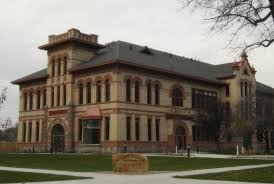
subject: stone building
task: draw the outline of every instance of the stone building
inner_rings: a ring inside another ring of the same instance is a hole
[[[215,65],[155,50],[145,46],[141,46],[121,41],[117,41],[104,45],[98,43],[98,36],[93,34],[85,34],[75,29],[70,29],[65,33],[58,35],[50,35],[48,43],[38,48],[47,51],[48,60],[46,68],[12,82],[20,86],[20,104],[18,138],[18,142],[23,149],[34,149],[40,151],[49,150],[50,146],[56,152],[93,152],[120,152],[126,144],[128,152],[159,152],[174,151],[176,146],[180,149],[185,149],[187,145],[194,146],[198,145],[205,150],[215,149],[215,144],[208,134],[208,128],[197,121],[197,114],[199,109],[208,109],[212,107],[216,108],[218,100],[225,103],[228,111],[234,111],[241,103],[241,110],[247,114],[247,120],[252,120],[252,110],[256,101],[256,88],[255,69],[251,66],[245,53],[241,57],[239,61],[225,64]],[[225,142],[226,146],[234,146],[233,139]]]

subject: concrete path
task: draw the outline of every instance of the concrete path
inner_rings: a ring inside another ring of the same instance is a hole
[[[255,165],[243,166],[231,167],[208,169],[187,171],[173,172],[152,172],[152,174],[142,175],[122,175],[114,174],[110,172],[108,173],[104,172],[100,173],[96,172],[81,172],[59,171],[52,170],[34,169],[18,168],[4,167],[0,167],[0,170],[25,172],[38,173],[53,174],[60,175],[79,176],[88,177],[92,177],[95,179],[77,180],[64,181],[54,182],[41,182],[39,183],[49,184],[53,183],[60,184],[70,184],[74,183],[81,184],[86,184],[90,183],[95,184],[138,184],[142,183],[155,184],[162,184],[160,183],[169,184],[191,184],[195,183],[200,184],[204,183],[221,184],[225,184],[244,183],[242,182],[232,182],[218,181],[204,180],[182,179],[177,179],[172,176],[183,176],[201,174],[214,173],[218,173],[227,171],[231,171],[247,169],[259,168],[263,167],[274,166],[274,164],[264,164],[260,165]],[[29,184],[34,184],[33,182]]]

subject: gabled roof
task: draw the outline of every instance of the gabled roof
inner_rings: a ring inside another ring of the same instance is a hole
[[[256,91],[259,92],[267,94],[272,95],[274,96],[274,89],[271,87],[264,84],[260,82],[256,81]]]
[[[26,76],[19,79],[11,82],[13,84],[19,84],[27,82],[34,80],[41,79],[46,79],[48,75],[47,74],[47,68],[44,69],[39,71]]]

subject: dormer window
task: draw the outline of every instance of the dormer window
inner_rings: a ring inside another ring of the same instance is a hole
[[[244,69],[243,74],[244,75],[250,76],[249,75],[249,74],[247,69]]]
[[[150,48],[149,48],[146,46],[144,47],[143,48],[140,52],[144,54],[151,55],[153,55],[153,53]]]

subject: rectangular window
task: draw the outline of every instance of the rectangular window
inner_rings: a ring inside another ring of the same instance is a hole
[[[32,136],[32,123],[29,123],[29,133],[28,142],[31,142]]]
[[[78,130],[79,132],[78,137],[79,135],[78,139],[81,143],[82,139],[83,135],[82,136],[83,128],[83,121],[81,120],[79,120],[79,125]]]
[[[226,97],[229,97],[230,95],[230,86],[228,85],[226,85],[225,90]]]
[[[151,84],[149,84],[151,83],[147,84],[147,104],[151,104]]]
[[[248,95],[247,84],[247,82],[244,83],[245,87],[244,85],[245,93],[245,97],[249,96]]]
[[[156,141],[160,141],[160,119],[156,119]]]
[[[85,120],[83,121],[84,137],[84,143],[87,144],[99,144],[100,142],[100,121],[98,120]]]
[[[37,98],[36,109],[40,109],[40,98],[41,94],[40,91],[37,91]]]
[[[140,140],[140,119],[139,118],[135,118],[135,135],[136,137],[135,136],[137,142],[138,141]]]
[[[105,140],[109,140],[109,139],[110,135],[109,137],[110,133],[110,117],[105,117]]]
[[[24,93],[24,111],[28,110],[27,109],[27,93]]]
[[[36,142],[39,142],[40,130],[40,123],[38,122],[36,122]]]
[[[128,117],[126,119],[126,135],[127,141],[130,141],[131,139],[131,119],[132,118]]]
[[[60,106],[60,86],[58,86],[57,89],[57,106]]]
[[[66,85],[63,85],[63,105],[66,106],[67,96],[67,92]]]
[[[252,87],[251,89],[251,84],[249,84],[249,95],[251,98],[252,94],[252,89],[251,91]]]
[[[22,142],[26,142],[26,124],[27,123],[23,122],[23,127],[22,138]]]
[[[158,84],[156,85],[155,86],[155,104],[158,105],[159,105],[160,98],[160,94],[158,93],[160,93],[160,89]]]
[[[148,120],[147,124],[148,122],[147,127],[148,141],[151,141],[152,140],[152,136],[151,132],[152,128],[152,119],[148,119]]]
[[[217,105],[217,93],[213,91],[209,91],[198,89],[192,89],[192,108],[194,108],[201,109],[199,108],[207,109],[211,111],[214,111],[216,109]]]

